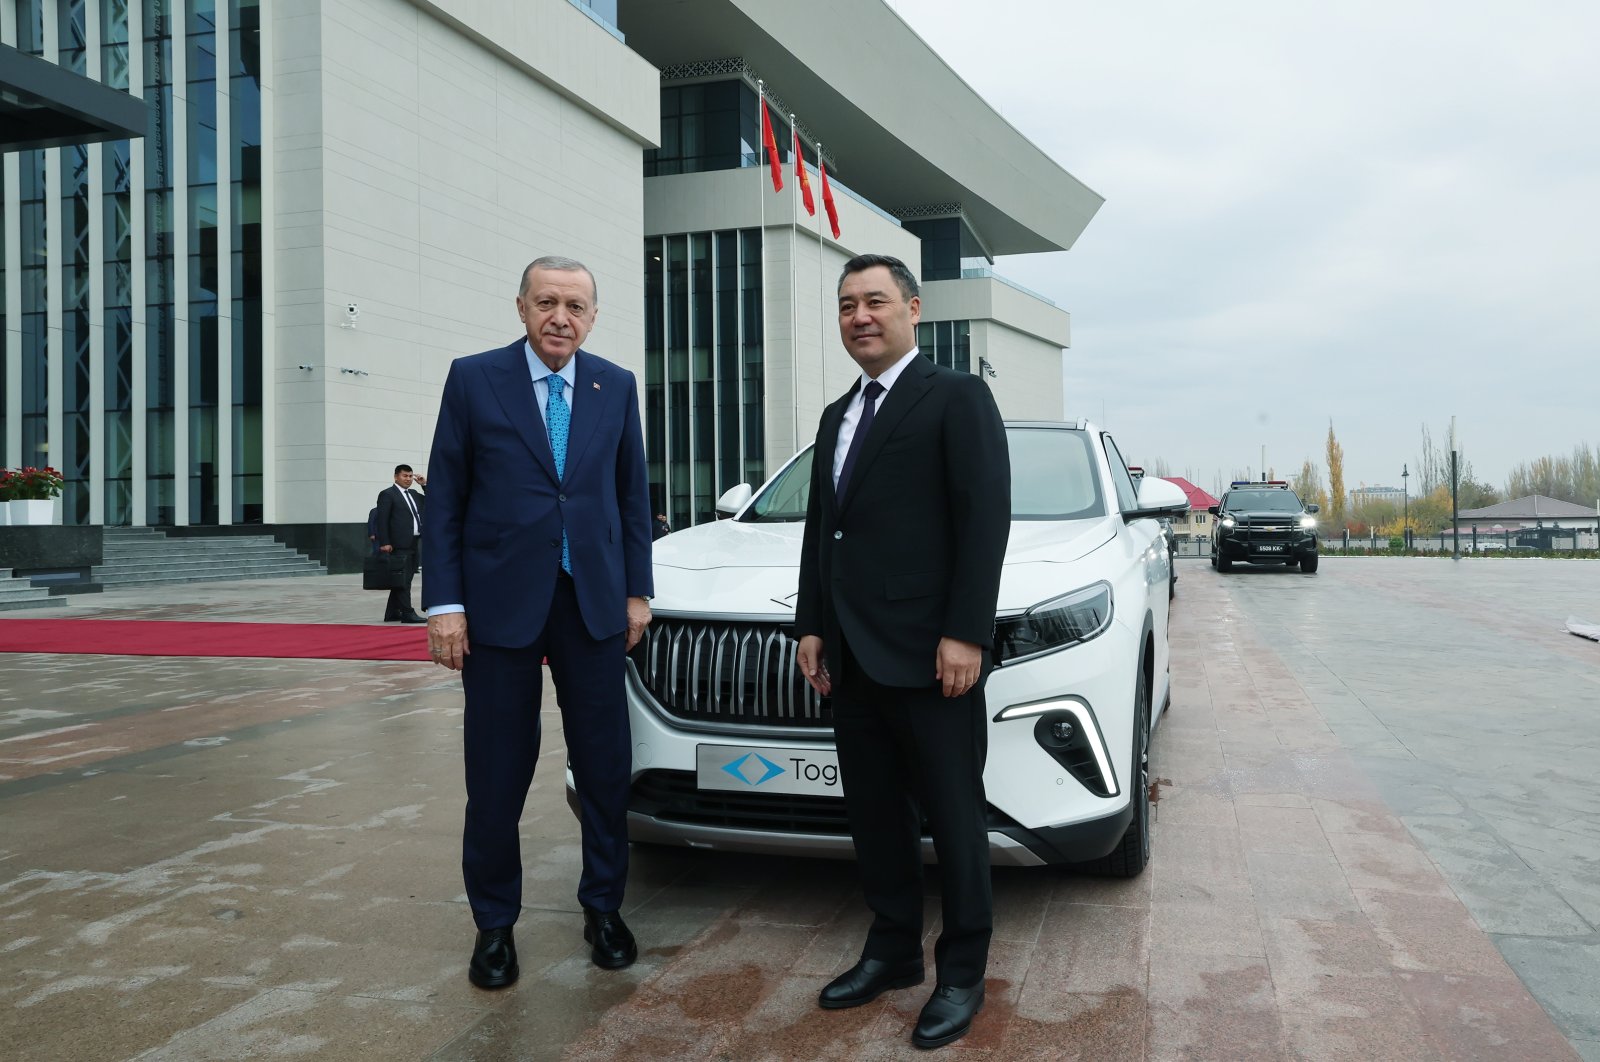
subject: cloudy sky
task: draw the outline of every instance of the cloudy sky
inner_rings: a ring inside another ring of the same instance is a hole
[[[1585,2],[1485,3],[1142,2],[891,0],[891,6],[1011,123],[1107,201],[1071,252],[999,259],[999,272],[1048,295],[1073,313],[1073,346],[1066,356],[1067,414],[1106,420],[1131,460],[1162,460],[1203,485],[1262,461],[1283,476],[1311,457],[1321,468],[1330,419],[1344,449],[1346,486],[1398,484],[1404,461],[1415,471],[1424,422],[1441,445],[1455,415],[1463,454],[1479,477],[1498,487],[1514,464],[1600,441],[1600,69],[1600,5]]]

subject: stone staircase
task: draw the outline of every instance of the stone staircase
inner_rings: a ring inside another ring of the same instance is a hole
[[[62,597],[52,596],[46,588],[34,588],[28,579],[13,576],[13,568],[0,568],[0,611],[5,611],[37,608],[60,607],[66,603]]]
[[[326,568],[266,535],[199,537],[170,537],[150,527],[106,527],[104,533],[103,564],[92,567],[90,577],[108,590],[152,585],[326,575]]]

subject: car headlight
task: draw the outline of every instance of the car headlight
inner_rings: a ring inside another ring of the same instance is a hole
[[[1022,615],[1002,618],[996,621],[995,659],[998,666],[1062,649],[1094,638],[1110,625],[1113,609],[1112,592],[1109,584],[1101,582],[1034,606]]]
[[[1303,515],[1299,521],[1299,526],[1304,529],[1310,529],[1317,527],[1317,521],[1315,517],[1311,515]]]
[[[1231,528],[1235,526],[1235,521],[1233,517],[1223,516],[1220,521],[1220,525],[1225,528]]]

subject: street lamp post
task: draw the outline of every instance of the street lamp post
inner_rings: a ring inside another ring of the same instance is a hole
[[[1409,549],[1410,543],[1408,512],[1408,480],[1409,474],[1408,465],[1403,463],[1402,479],[1403,483],[1403,524],[1402,533],[1406,548]]]

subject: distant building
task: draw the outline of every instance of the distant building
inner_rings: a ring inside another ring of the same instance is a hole
[[[1486,507],[1459,512],[1456,526],[1464,536],[1473,532],[1497,534],[1506,532],[1540,528],[1555,529],[1600,530],[1600,511],[1593,507],[1563,501],[1540,495],[1532,495]]]
[[[1164,478],[1182,488],[1189,500],[1190,510],[1184,517],[1173,519],[1172,525],[1175,536],[1180,539],[1210,538],[1213,518],[1207,510],[1211,506],[1219,504],[1219,499],[1182,477],[1170,476]]]
[[[1388,486],[1363,486],[1349,491],[1349,501],[1351,509],[1356,509],[1370,502],[1391,502],[1397,505],[1403,504],[1407,494],[1404,489]]]

